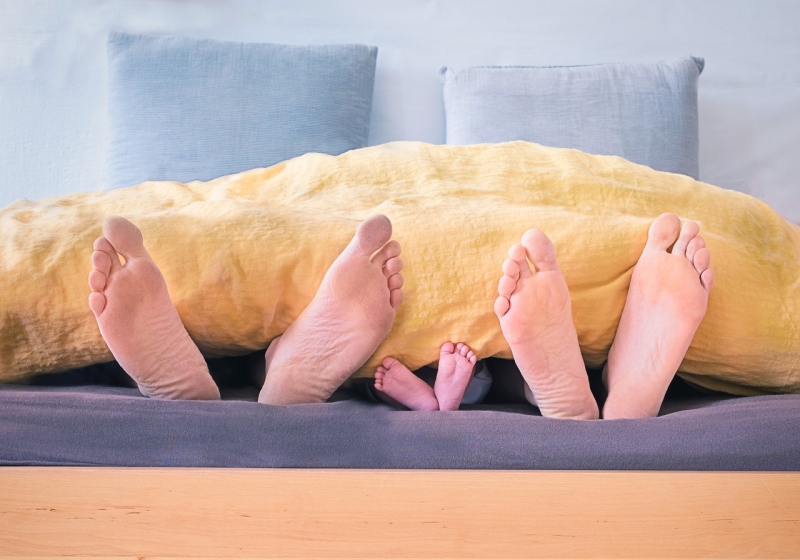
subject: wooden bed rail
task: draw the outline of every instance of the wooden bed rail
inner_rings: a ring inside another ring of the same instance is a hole
[[[136,468],[0,467],[0,555],[4,557],[96,557],[136,558],[347,557],[378,558],[552,557],[599,558],[800,557],[800,473],[747,472],[453,471]]]

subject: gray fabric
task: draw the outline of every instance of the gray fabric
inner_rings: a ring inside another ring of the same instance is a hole
[[[699,144],[697,98],[698,79],[705,61],[697,56],[654,63],[622,63],[564,67],[474,67],[456,71],[446,68],[441,69],[446,120],[446,143],[459,145],[524,140],[549,146],[578,149],[592,154],[615,155],[658,170],[684,174],[697,178],[699,173]]]
[[[331,45],[305,46],[228,42],[184,37],[111,33],[108,44],[109,70],[110,184],[116,187],[132,185],[147,180],[207,180],[257,167],[266,167],[310,151],[335,155],[367,145],[377,53],[377,48],[363,45]]]
[[[462,404],[477,404],[482,402],[490,391],[492,383],[492,377],[485,360],[481,360],[476,363],[478,370],[470,380],[466,388],[461,401]]]
[[[455,412],[409,412],[355,398],[315,405],[271,406],[240,400],[216,402],[167,402],[144,398],[134,389],[94,386],[60,387],[0,387],[0,465],[71,465],[368,468],[533,469],[800,470],[800,395],[733,398],[698,396],[667,402],[658,419],[584,422],[545,419],[527,404],[479,405]],[[247,399],[256,395],[243,391]]]

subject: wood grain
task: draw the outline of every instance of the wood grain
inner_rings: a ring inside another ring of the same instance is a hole
[[[533,471],[439,471],[242,469],[78,468],[14,467],[0,469],[0,556],[53,557],[69,556],[218,558],[267,557],[459,558],[463,557],[644,558],[753,557],[776,558],[800,557],[800,473]]]

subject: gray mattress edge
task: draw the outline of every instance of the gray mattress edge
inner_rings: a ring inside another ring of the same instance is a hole
[[[572,421],[542,418],[534,407],[524,404],[477,405],[450,412],[417,412],[398,410],[346,394],[339,400],[322,404],[271,406],[245,400],[224,400],[220,402],[162,401],[144,398],[135,389],[103,386],[49,387],[25,386],[0,386],[0,465],[56,465],[307,468],[617,470],[752,470],[791,471],[800,469],[800,395],[789,395],[731,398],[705,395],[665,404],[659,417],[633,420]]]

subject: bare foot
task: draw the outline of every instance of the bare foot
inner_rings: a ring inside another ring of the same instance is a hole
[[[434,386],[434,392],[440,410],[444,411],[453,410],[458,410],[472,375],[477,358],[467,345],[460,343],[454,346],[452,342],[446,342],[442,347],[440,353],[439,366]]]
[[[142,393],[150,397],[168,399],[220,399],[219,391],[210,375],[205,361],[184,327],[171,301],[165,281],[157,266],[145,249],[141,232],[134,224],[119,216],[113,216],[106,219],[103,225],[104,236],[95,241],[92,257],[93,269],[89,275],[90,294],[89,305],[95,316],[101,333],[112,353],[121,366],[137,383]],[[121,264],[119,254],[124,257],[125,263]]]
[[[708,294],[715,278],[710,267],[710,254],[695,222],[685,221],[682,227],[678,216],[667,213],[658,217],[650,227],[647,243],[633,273],[625,305],[609,356],[604,376],[609,392],[603,411],[604,418],[626,418],[656,416],[661,406],[666,389],[677,371],[706,312]]]
[[[375,389],[390,397],[412,410],[423,411],[439,410],[439,405],[431,387],[397,360],[391,357],[387,357],[383,361],[382,365],[378,367],[375,373]]]
[[[272,342],[266,356],[266,379],[258,401],[269,404],[287,404],[324,402],[353,373],[367,361],[390,331],[396,311],[403,299],[400,252],[400,244],[390,240],[392,229],[389,219],[382,215],[376,215],[361,223],[353,239],[328,270],[313,300],[281,337]]]
[[[516,244],[509,249],[509,258],[503,264],[504,275],[499,282],[499,295],[493,307],[500,320],[502,332],[510,346],[515,361],[532,392],[543,416],[579,419],[598,419],[598,410],[596,402],[591,392],[572,317],[570,296],[566,283],[557,265],[555,247],[545,234],[532,228],[523,235],[521,244]],[[534,265],[535,272],[531,270],[528,260]]]

